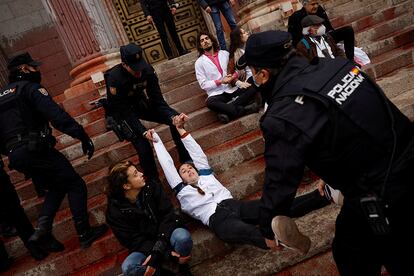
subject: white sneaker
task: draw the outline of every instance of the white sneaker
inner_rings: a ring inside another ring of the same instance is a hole
[[[326,198],[330,201],[334,203],[339,205],[343,205],[343,201],[344,197],[340,191],[335,189],[334,189],[327,184],[325,184],[324,189],[324,193]]]
[[[273,231],[275,235],[275,240],[277,245],[281,245],[287,248],[295,250],[300,252],[305,255],[309,250],[311,245],[311,242],[309,238],[301,233],[293,219],[285,216],[277,216],[272,219],[271,226]]]

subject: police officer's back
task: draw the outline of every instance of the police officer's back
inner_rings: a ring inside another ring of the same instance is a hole
[[[412,182],[414,165],[413,140],[413,124],[387,99],[383,93],[358,67],[344,59],[322,61],[317,65],[310,65],[304,58],[296,56],[290,37],[286,32],[271,31],[252,35],[247,42],[245,59],[252,70],[256,83],[260,85],[269,108],[261,119],[261,126],[265,140],[266,179],[262,197],[261,230],[268,239],[273,238],[270,222],[275,215],[286,214],[300,182],[305,164],[318,175],[345,195],[344,204],[336,222],[336,231],[333,247],[333,253],[340,273],[344,275],[379,275],[383,264],[391,274],[402,275],[408,271],[409,262],[403,244],[412,244],[413,238],[410,232],[403,224],[413,208],[409,202],[413,192]]]
[[[40,179],[48,181],[43,188],[47,190],[35,233],[30,237],[29,242],[41,245],[49,251],[60,251],[64,249],[63,244],[59,243],[52,235],[52,227],[54,218],[58,209],[66,194],[68,194],[70,207],[82,247],[86,247],[107,230],[105,225],[96,228],[90,227],[86,205],[87,201],[87,189],[84,181],[74,170],[70,163],[60,152],[55,149],[55,139],[52,135],[49,122],[58,130],[82,141],[82,150],[91,158],[94,151],[93,143],[84,130],[77,122],[55,103],[45,88],[40,85],[41,75],[38,67],[40,63],[34,60],[27,52],[16,56],[10,60],[8,66],[10,83],[0,91],[0,142],[2,153],[7,154],[9,158],[10,168],[15,169],[24,174],[28,178]]]

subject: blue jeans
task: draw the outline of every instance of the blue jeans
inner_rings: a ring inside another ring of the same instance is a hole
[[[178,228],[173,231],[170,240],[171,246],[173,250],[182,256],[189,256],[191,252],[193,244],[192,238],[190,233],[186,229],[182,228]],[[143,275],[146,270],[146,266],[141,265],[147,257],[146,255],[140,252],[133,252],[127,256],[127,257],[123,262],[121,266],[122,272],[124,276]]]
[[[232,9],[229,3],[230,2],[224,2],[224,3],[212,6],[210,6],[211,10],[210,14],[212,18],[213,22],[215,26],[217,38],[219,42],[221,50],[227,50],[227,48],[224,35],[223,28],[221,20],[220,13],[221,12],[225,18],[231,29],[232,30],[237,27],[237,26],[233,13]]]

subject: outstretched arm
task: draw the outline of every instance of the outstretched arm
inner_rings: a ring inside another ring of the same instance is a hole
[[[198,169],[210,169],[207,157],[200,146],[188,132],[184,129],[184,125],[187,120],[188,122],[188,115],[182,113],[174,118],[173,123],[176,127],[177,130],[181,137],[183,143],[194,163],[194,166]]]
[[[176,169],[173,161],[170,155],[166,149],[162,141],[156,132],[154,131],[152,134],[156,141],[152,142],[159,162],[162,168],[168,182],[171,188],[175,188],[178,184],[182,182],[182,180],[178,173]]]

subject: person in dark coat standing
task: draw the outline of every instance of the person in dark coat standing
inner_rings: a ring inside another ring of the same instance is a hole
[[[129,249],[130,253],[122,264],[122,275],[150,275],[158,270],[162,272],[161,265],[163,260],[172,256],[178,258],[181,275],[191,275],[186,263],[189,261],[193,243],[189,232],[181,226],[181,221],[169,200],[165,195],[161,183],[150,179],[145,179],[143,174],[128,160],[111,166],[108,177],[109,184],[108,193],[108,205],[106,215],[107,222],[110,226],[115,236],[122,245]]]
[[[42,184],[46,190],[44,201],[39,214],[36,230],[30,238],[29,242],[41,245],[51,251],[64,251],[64,246],[53,237],[52,230],[53,222],[56,214],[65,196],[68,195],[69,205],[82,248],[89,247],[92,243],[106,232],[107,226],[103,224],[92,228],[89,223],[87,208],[87,189],[84,181],[76,172],[64,155],[54,148],[57,140],[53,137],[49,122],[58,130],[80,140],[82,145],[83,152],[91,158],[94,151],[94,144],[80,125],[56,103],[41,84],[41,74],[39,70],[40,63],[32,59],[29,53],[23,53],[12,58],[8,64],[9,76],[9,84],[0,91],[0,138],[1,152],[9,157],[9,167],[23,173],[25,177],[35,179],[35,183],[40,180],[48,181]]]
[[[333,38],[336,43],[343,41],[344,43],[345,53],[347,58],[352,61],[354,60],[354,53],[355,39],[354,32],[352,26],[346,26],[336,29],[334,29],[327,15],[325,10],[319,4],[319,0],[302,0],[303,8],[295,12],[289,17],[288,24],[288,30],[292,37],[294,48],[300,42],[303,37],[301,21],[308,15],[317,15],[325,21],[322,24],[326,27],[326,32]]]
[[[184,48],[181,43],[177,32],[174,20],[174,16],[176,12],[179,5],[173,0],[140,0],[143,11],[145,17],[149,23],[154,23],[159,33],[160,37],[163,47],[168,59],[174,58],[171,47],[169,43],[165,26],[166,25],[170,35],[178,51],[180,56],[188,53],[189,51]]]
[[[332,250],[340,275],[380,275],[383,264],[391,275],[408,275],[412,270],[412,257],[407,252],[407,245],[413,245],[412,229],[405,224],[414,211],[412,203],[414,168],[414,125],[386,97],[380,88],[352,62],[342,58],[330,59],[321,59],[317,65],[312,65],[304,58],[296,55],[289,32],[269,31],[252,35],[248,38],[245,54],[246,63],[252,69],[255,82],[261,88],[269,107],[260,122],[265,142],[265,181],[261,201],[260,227],[265,237],[273,239],[273,231],[269,226],[274,216],[286,214],[292,203],[306,165],[332,187],[341,191],[344,196],[343,206],[336,220],[336,227]]]

